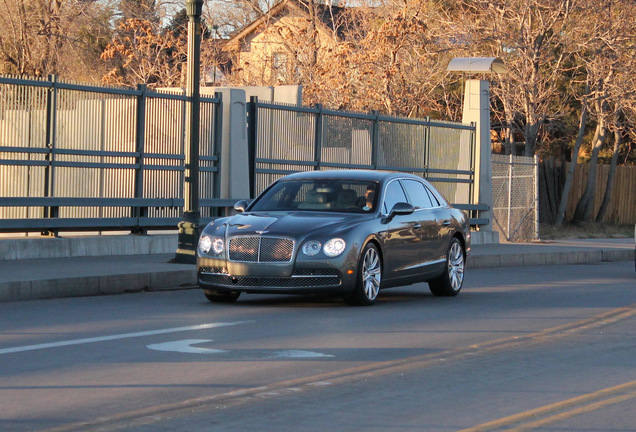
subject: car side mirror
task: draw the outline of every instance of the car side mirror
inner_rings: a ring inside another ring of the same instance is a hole
[[[389,215],[391,218],[397,215],[408,215],[413,213],[415,209],[414,210],[414,206],[408,203],[404,202],[399,202],[394,205]]]
[[[243,213],[247,207],[248,206],[248,202],[245,200],[239,200],[234,206],[234,210],[239,213]]]
[[[396,216],[401,215],[408,215],[413,213],[415,209],[413,205],[405,202],[397,202],[394,206],[388,216],[388,217],[383,220],[384,224],[390,221]]]

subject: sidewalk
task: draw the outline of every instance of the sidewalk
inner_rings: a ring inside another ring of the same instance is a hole
[[[155,290],[176,289],[196,286],[196,271],[194,265],[170,263],[177,243],[176,236],[162,235],[158,236],[110,236],[69,239],[0,239],[0,301],[13,301],[78,296],[84,296]],[[589,264],[612,261],[634,261],[634,238],[621,239],[567,240],[531,243],[509,243],[474,245],[467,263],[468,268],[506,267],[544,265]]]

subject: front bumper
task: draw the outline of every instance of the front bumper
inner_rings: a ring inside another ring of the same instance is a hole
[[[297,294],[320,293],[338,293],[342,294],[350,292],[354,289],[356,280],[355,271],[350,274],[340,269],[345,268],[330,262],[311,263],[265,264],[260,263],[250,264],[243,263],[239,266],[231,262],[227,263],[223,260],[199,257],[197,273],[199,286],[205,290],[250,292],[255,293],[292,293]],[[337,264],[342,264],[339,259]]]

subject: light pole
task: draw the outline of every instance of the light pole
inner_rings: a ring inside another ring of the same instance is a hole
[[[218,30],[219,26],[217,25],[213,25],[212,28],[213,29],[215,33],[214,48],[214,55],[215,61],[213,75],[213,81],[212,85],[216,87],[216,74],[218,66],[218,59],[219,55],[218,50],[219,44],[218,46],[219,40],[219,34]]]
[[[184,154],[185,158],[184,187],[184,210],[183,221],[179,222],[178,247],[175,257],[175,261],[181,263],[196,263],[196,250],[200,232],[199,189],[199,136],[200,114],[200,71],[201,19],[203,0],[186,0],[186,10],[188,17],[187,73],[186,94],[187,99],[186,106],[186,122]]]

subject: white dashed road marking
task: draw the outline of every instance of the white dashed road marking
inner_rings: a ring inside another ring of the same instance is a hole
[[[173,333],[222,327],[230,326],[248,323],[253,321],[238,321],[240,322],[218,323],[210,323],[191,326],[138,332],[107,336],[90,338],[79,339],[32,345],[0,349],[0,355],[21,352],[45,349],[84,344],[101,342],[125,339]]]

